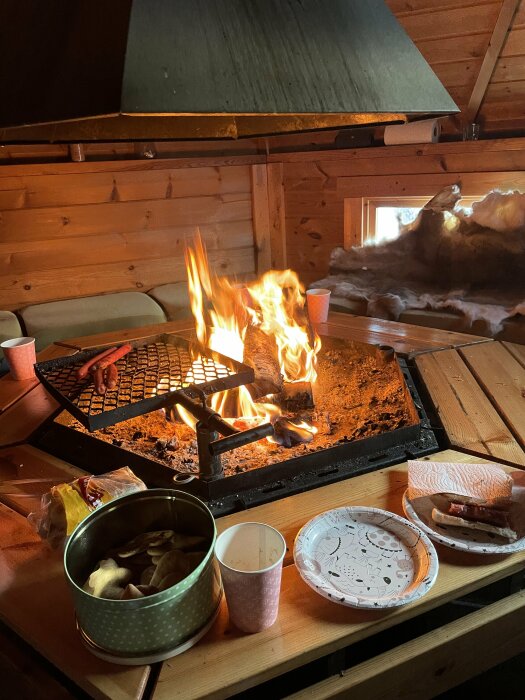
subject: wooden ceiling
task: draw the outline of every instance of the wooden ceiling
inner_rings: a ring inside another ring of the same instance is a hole
[[[461,120],[481,122],[483,132],[525,132],[525,0],[396,0],[385,0],[458,105],[462,109],[461,117],[450,121],[445,130],[450,133],[461,129]],[[476,105],[480,105],[476,117]],[[469,102],[472,108],[468,114]]]

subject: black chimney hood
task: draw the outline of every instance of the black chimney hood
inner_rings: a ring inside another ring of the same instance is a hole
[[[28,0],[2,0],[0,12],[0,35],[4,59],[0,77],[0,141],[28,140],[61,141],[234,138],[400,121],[411,117],[448,114],[460,111],[382,0],[110,0]]]

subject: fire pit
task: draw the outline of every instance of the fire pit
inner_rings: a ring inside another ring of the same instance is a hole
[[[215,513],[227,512],[401,460],[407,455],[427,454],[437,447],[407,369],[390,348],[318,337],[305,316],[303,291],[294,272],[269,273],[243,291],[211,275],[200,241],[187,257],[188,276],[198,345],[170,335],[136,342],[131,354],[118,362],[119,383],[115,390],[100,398],[95,395],[89,381],[76,387],[73,369],[84,362],[88,353],[42,364],[37,371],[65,410],[38,434],[36,444],[91,471],[102,471],[122,465],[128,465],[150,485],[182,487],[206,500]]]

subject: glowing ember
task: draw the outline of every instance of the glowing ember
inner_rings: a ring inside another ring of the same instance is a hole
[[[317,376],[316,361],[321,345],[319,337],[309,329],[304,308],[305,304],[304,289],[295,273],[291,270],[266,272],[259,281],[247,286],[247,293],[210,272],[206,252],[199,235],[193,247],[186,250],[186,261],[191,308],[195,321],[198,340],[204,345],[238,361],[244,361],[244,339],[249,325],[255,326],[275,342],[277,346],[280,371],[286,382],[314,382]],[[237,417],[232,422],[250,421],[251,425],[270,421],[274,423],[281,417],[281,410],[267,396],[263,402],[255,402],[246,386],[242,386],[235,390]],[[232,393],[228,391],[212,395],[210,402],[212,409],[223,416],[227,404],[231,403]],[[181,418],[188,426],[195,427],[195,418],[179,406],[178,411]],[[316,428],[303,422],[295,424],[300,430],[315,434]],[[277,436],[268,438],[271,442],[281,442]]]

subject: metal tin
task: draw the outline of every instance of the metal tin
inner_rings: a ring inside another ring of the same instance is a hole
[[[213,554],[216,536],[215,522],[210,511],[198,498],[181,491],[165,489],[154,489],[135,493],[115,500],[96,510],[80,523],[70,537],[64,553],[64,568],[73,596],[78,625],[91,646],[117,659],[141,659],[164,654],[178,653],[177,649],[196,636],[215,613],[221,597]],[[94,597],[82,588],[96,562],[106,557],[107,551],[128,541],[140,533],[171,528],[183,533],[204,535],[209,539],[209,547],[203,561],[191,574],[178,584],[156,594],[139,599],[115,600]]]
[[[76,625],[82,642],[87,649],[97,657],[109,662],[124,665],[143,665],[161,662],[167,659],[180,654],[194,646],[210,629],[217,618],[220,611],[221,594],[216,609],[210,618],[200,630],[194,635],[182,643],[173,648],[165,649],[160,649],[143,656],[118,655],[105,651],[92,642],[84,632],[77,621]]]

